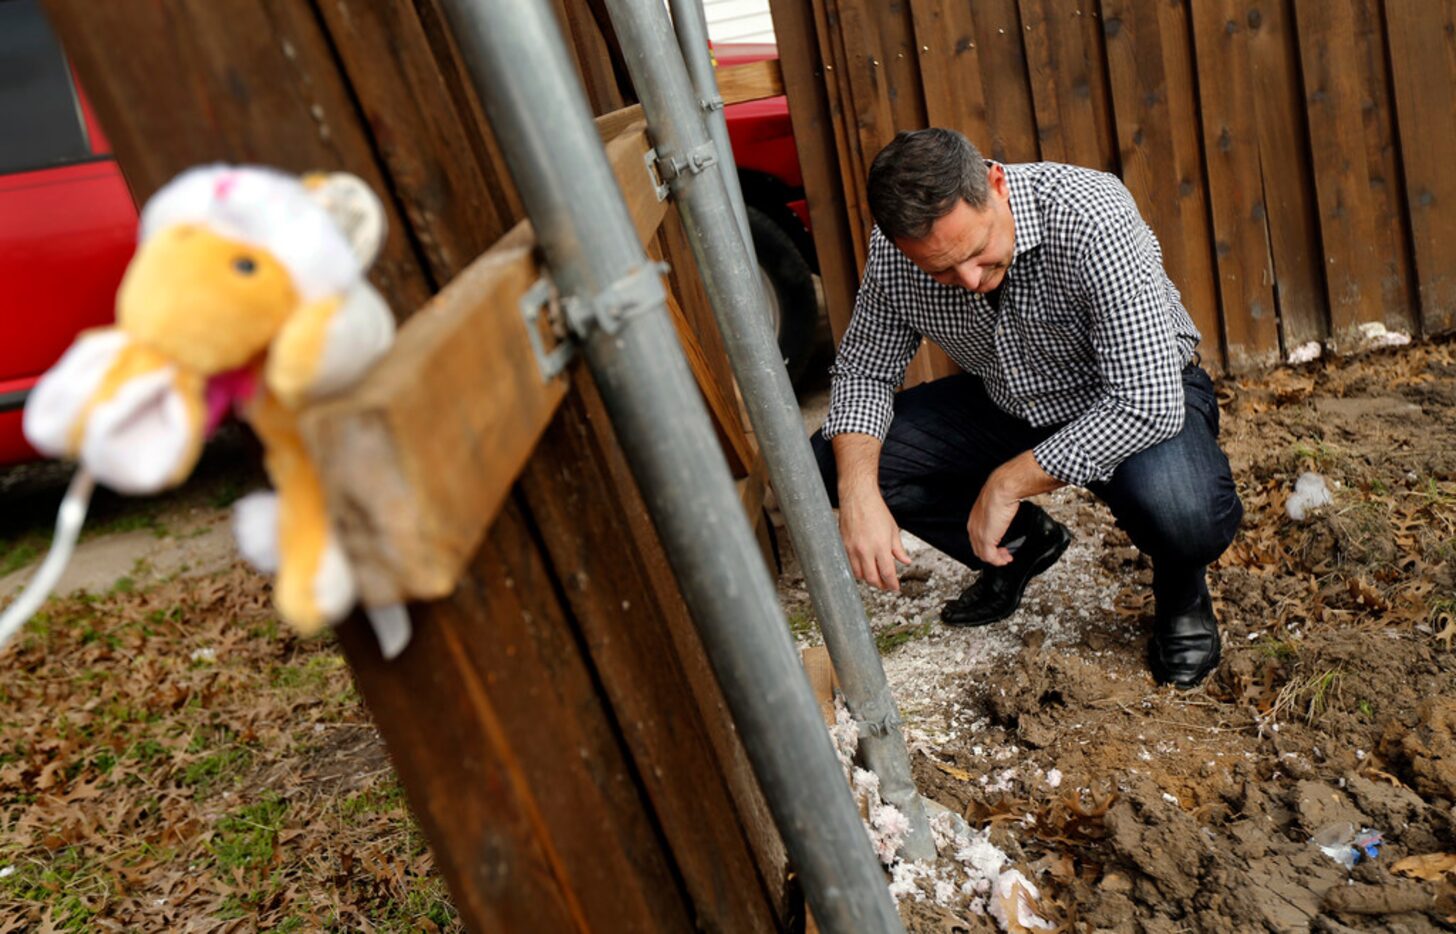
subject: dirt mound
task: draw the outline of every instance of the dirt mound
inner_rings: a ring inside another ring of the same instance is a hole
[[[1408,878],[1391,871],[1404,857],[1456,852],[1456,411],[1456,360],[1446,344],[1220,385],[1226,443],[1247,513],[1241,535],[1209,575],[1224,634],[1224,662],[1203,688],[1186,694],[1154,686],[1143,661],[1151,622],[1150,567],[1095,500],[1077,490],[1051,496],[1047,507],[1077,536],[1074,551],[1029,589],[1023,610],[1005,624],[972,633],[945,630],[922,603],[874,596],[875,628],[915,634],[883,649],[914,752],[915,777],[926,794],[964,816],[1041,888],[1041,916],[1066,930],[1127,932],[1404,931],[1450,930],[1456,923],[1451,880]],[[928,885],[900,904],[911,930],[991,930],[974,904]],[[1378,853],[1346,868],[1311,841],[1343,832],[1380,831]],[[1284,508],[1297,478],[1308,470],[1323,475],[1334,501],[1297,523]],[[968,575],[919,557],[927,592],[954,593]]]

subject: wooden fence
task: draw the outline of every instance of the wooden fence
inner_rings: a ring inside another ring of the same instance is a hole
[[[1167,267],[1203,336],[1205,361],[1235,373],[1272,365],[1309,340],[1339,352],[1359,348],[1362,324],[1373,322],[1418,337],[1456,328],[1456,0],[773,0],[775,24],[835,336],[846,326],[871,224],[863,191],[868,163],[896,131],[934,125],[961,129],[990,157],[1004,161],[1062,160],[1121,175],[1161,240]],[[918,358],[911,380],[949,372],[950,362],[936,352]]]
[[[410,598],[415,637],[402,656],[386,664],[357,616],[340,629],[344,650],[463,918],[472,930],[784,930],[800,920],[783,849],[644,505],[589,373],[580,364],[549,380],[536,365],[519,300],[541,271],[533,237],[436,0],[165,0],[141,5],[49,0],[48,10],[139,202],[188,165],[218,160],[354,172],[382,193],[391,235],[370,277],[405,321],[391,355],[353,393],[306,413],[304,431],[325,475],[337,523],[367,595]],[[590,0],[555,3],[633,216],[650,252],[669,261],[674,319],[751,517],[762,516],[764,468],[742,423],[722,346],[676,211],[659,201],[642,159],[648,147],[639,109],[628,105],[612,37]],[[745,98],[779,92],[759,68],[746,78]]]

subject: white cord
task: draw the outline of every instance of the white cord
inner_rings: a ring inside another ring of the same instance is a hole
[[[42,606],[61,576],[73,555],[78,536],[84,522],[95,483],[94,477],[84,468],[77,468],[59,509],[54,539],[50,550],[41,566],[24,590],[0,615],[0,650],[4,647],[29,618]]]
[[[366,607],[365,612],[378,641],[382,655],[385,660],[391,660],[398,656],[407,646],[411,638],[412,630],[409,616],[403,604],[391,604],[380,607]]]

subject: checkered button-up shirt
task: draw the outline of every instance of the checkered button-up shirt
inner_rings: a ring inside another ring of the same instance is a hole
[[[982,378],[988,394],[1003,410],[1036,426],[1062,426],[1033,450],[1038,464],[1053,477],[1075,486],[1106,480],[1126,457],[1179,433],[1185,412],[1181,373],[1201,338],[1163,267],[1160,246],[1120,179],[1106,173],[1055,163],[1005,165],[1015,232],[1014,256],[1002,285],[998,308],[980,294],[937,282],[918,268],[875,228],[853,316],[835,361],[826,437],[853,431],[884,439],[893,416],[893,396],[923,336],[939,344],[959,367]]]

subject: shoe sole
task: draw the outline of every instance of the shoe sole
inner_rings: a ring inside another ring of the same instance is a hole
[[[967,628],[978,628],[1002,621],[1013,615],[1019,607],[1025,591],[1031,580],[1047,570],[1057,562],[1071,543],[1072,537],[1069,530],[1059,524],[1060,535],[1058,540],[1051,549],[1042,553],[1033,564],[1033,569],[1022,581],[1017,591],[1015,600],[1010,611],[1002,615],[977,621],[951,622],[945,620],[943,614],[941,621],[946,625]]]

